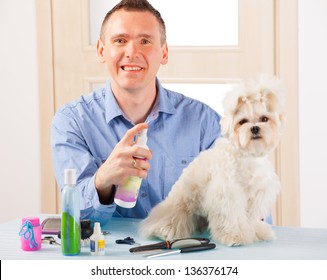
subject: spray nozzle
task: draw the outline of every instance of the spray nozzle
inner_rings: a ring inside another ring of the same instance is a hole
[[[136,141],[136,144],[143,146],[146,146],[147,140],[147,133],[148,129],[146,129],[148,128],[144,129],[140,132],[138,133]]]

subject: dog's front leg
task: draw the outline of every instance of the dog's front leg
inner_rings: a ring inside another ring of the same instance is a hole
[[[276,198],[280,188],[280,184],[277,176],[273,173],[269,173],[256,180],[257,184],[253,185],[251,189],[257,190],[250,196],[253,198],[248,200],[248,209],[249,217],[250,221],[255,229],[257,238],[259,240],[271,240],[276,238],[274,232],[269,224],[262,220],[264,218],[271,213],[272,206],[275,202]]]
[[[228,246],[243,245],[253,243],[256,238],[255,231],[248,219],[246,197],[240,188],[234,185],[235,186],[225,186],[225,188],[214,188],[219,190],[223,189],[220,193],[212,194],[207,196],[207,201],[206,210],[208,214],[208,222],[212,237],[219,242]]]

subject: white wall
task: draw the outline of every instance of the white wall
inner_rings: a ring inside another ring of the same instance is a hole
[[[37,85],[38,83],[36,51],[35,0],[0,0],[0,101],[0,128],[1,132],[0,143],[1,152],[0,161],[0,222],[31,215],[40,212],[40,171],[39,148],[39,118],[38,91]]]
[[[327,108],[324,107],[327,103],[327,37],[326,33],[327,21],[327,0],[299,0],[299,88],[300,132],[300,171],[301,193],[301,225],[307,227],[327,227],[327,131],[326,116]]]
[[[1,131],[0,144],[1,149],[0,172],[0,203],[1,207],[0,222],[12,219],[35,214],[40,212],[40,185],[38,87],[35,15],[35,0],[0,0],[0,96],[1,100],[0,117],[0,127]],[[327,170],[325,162],[327,158],[327,125],[325,125],[324,106],[327,101],[327,40],[325,28],[327,24],[327,0],[299,0],[299,86],[300,134],[300,169],[301,199],[301,225],[307,227],[327,227]]]

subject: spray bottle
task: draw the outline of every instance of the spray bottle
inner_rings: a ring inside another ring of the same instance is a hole
[[[118,205],[125,208],[131,208],[135,206],[137,199],[142,180],[142,178],[133,176],[132,176],[127,179],[123,185],[119,186],[118,187],[116,192],[114,201]],[[143,129],[138,135],[136,141],[136,145],[145,149],[149,149],[147,145],[147,129]],[[136,158],[145,160],[143,159],[145,158],[136,157]]]
[[[65,169],[65,185],[62,191],[62,208],[61,231],[61,247],[63,255],[76,255],[80,253],[81,242],[80,219],[79,191],[76,186],[76,169]]]

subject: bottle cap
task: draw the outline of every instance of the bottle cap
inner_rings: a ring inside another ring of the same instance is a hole
[[[93,233],[96,234],[101,234],[101,227],[99,222],[95,222],[94,224],[94,228]]]
[[[64,174],[65,172],[64,177],[64,184],[67,185],[75,185],[76,183],[76,169],[65,169]]]

